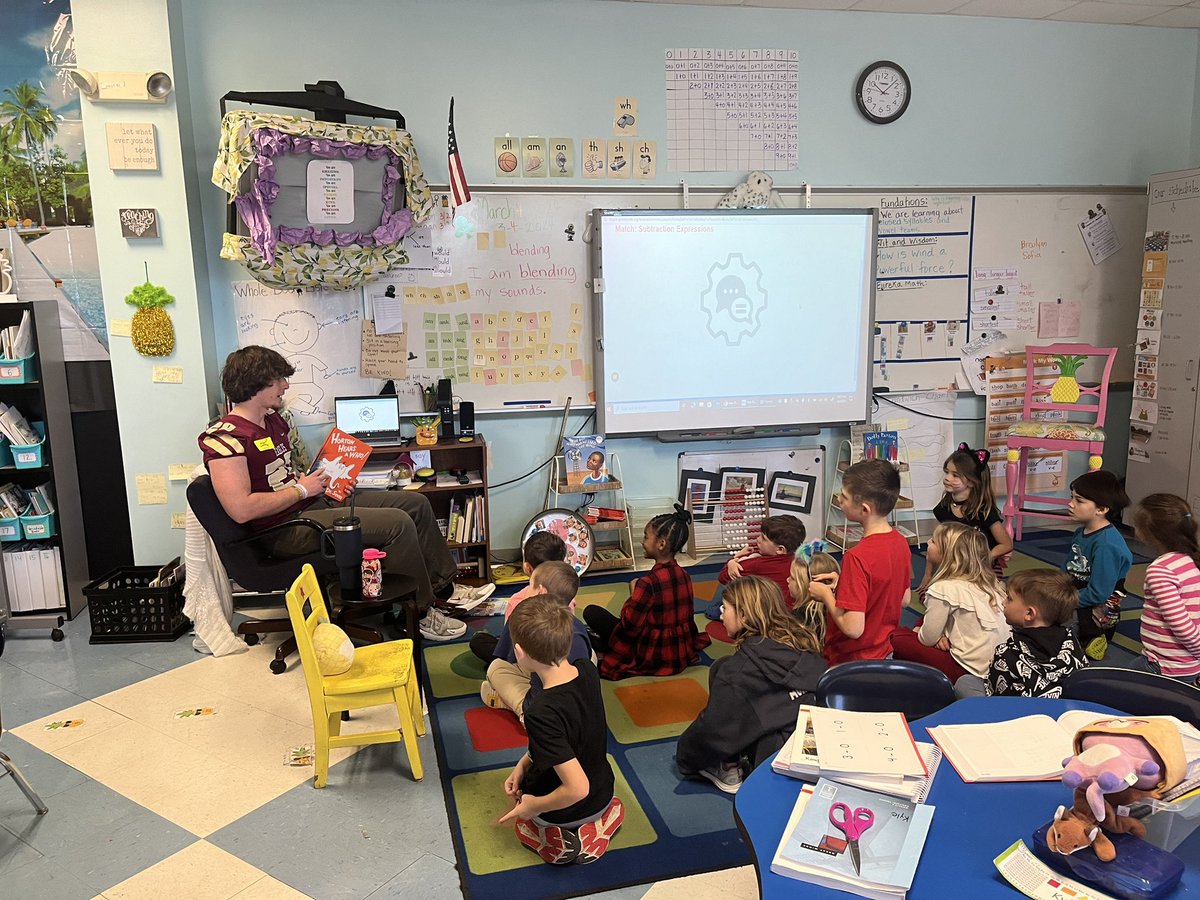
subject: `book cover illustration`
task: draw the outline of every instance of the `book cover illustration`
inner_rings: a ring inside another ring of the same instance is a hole
[[[898,431],[875,431],[863,433],[863,460],[882,459],[894,463],[898,462]]]
[[[840,784],[821,778],[817,783],[796,827],[787,840],[781,854],[785,859],[814,870],[828,872],[842,878],[907,890],[911,885],[932,818],[933,808],[893,797]],[[830,817],[833,804],[844,804],[852,811],[863,809],[871,811],[871,824],[858,837],[858,872],[851,856],[847,836]]]
[[[567,484],[572,485],[605,484],[610,481],[604,435],[588,435],[586,436],[564,437],[562,448],[565,463]]]
[[[324,494],[337,502],[345,501],[373,450],[370,446],[345,432],[334,427],[314,460],[310,471],[322,470],[331,477]]]

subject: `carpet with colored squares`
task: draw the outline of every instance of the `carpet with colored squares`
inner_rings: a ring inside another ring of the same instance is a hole
[[[494,827],[490,823],[510,807],[501,786],[526,748],[526,734],[513,713],[484,707],[478,694],[485,667],[469,650],[466,640],[425,646],[427,700],[464,893],[468,898],[523,897],[568,897],[748,864],[752,860],[738,833],[732,813],[732,798],[705,781],[682,780],[674,765],[676,739],[706,704],[709,664],[734,650],[722,625],[706,620],[701,611],[714,595],[718,565],[691,568],[696,596],[697,625],[714,637],[698,663],[677,676],[602,682],[609,734],[609,756],[616,778],[616,791],[626,807],[625,821],[605,856],[589,866],[552,867],[516,841],[511,825]],[[630,573],[599,580],[587,579],[577,598],[577,611],[597,603],[617,614],[629,593]],[[498,633],[502,617],[469,620],[468,635],[481,626]]]

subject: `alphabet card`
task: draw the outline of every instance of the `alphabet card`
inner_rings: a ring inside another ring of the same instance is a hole
[[[656,178],[657,158],[656,141],[635,141],[634,153],[633,174],[634,179],[648,180]]]
[[[575,173],[575,157],[574,140],[570,138],[551,138],[549,142],[550,153],[548,163],[549,174],[551,178],[560,177],[573,177]]]
[[[519,148],[518,139],[506,136],[494,138],[495,172],[497,178],[517,177],[520,173],[518,156]]]
[[[527,137],[522,140],[522,172],[527,177],[545,177],[547,173],[546,142],[543,138]]]
[[[607,144],[605,139],[600,138],[584,139],[582,146],[582,165],[584,177],[594,179],[606,178],[607,152]]]
[[[631,168],[630,164],[631,142],[619,139],[608,141],[608,173],[610,177],[620,179],[629,179]]]
[[[638,100],[634,97],[625,96],[615,98],[613,118],[614,126],[614,134],[626,137],[637,136]]]

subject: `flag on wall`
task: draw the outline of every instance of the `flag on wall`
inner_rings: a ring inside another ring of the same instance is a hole
[[[448,161],[452,206],[457,207],[470,201],[471,195],[461,161],[455,133],[454,118],[454,100],[452,96],[450,103],[448,134]]]

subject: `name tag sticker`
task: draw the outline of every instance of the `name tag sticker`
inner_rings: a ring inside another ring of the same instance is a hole
[[[269,437],[259,439],[254,442],[257,449],[265,452],[274,449],[273,440]]]

